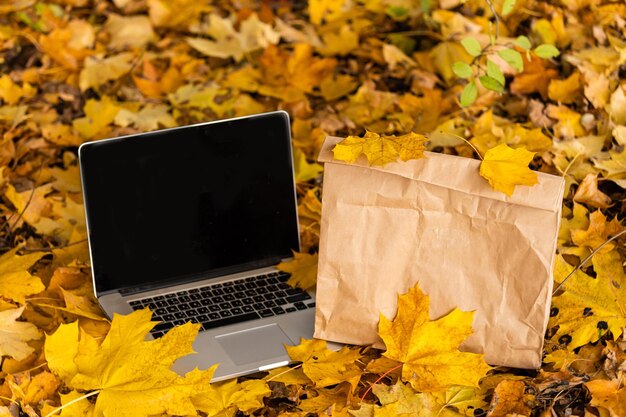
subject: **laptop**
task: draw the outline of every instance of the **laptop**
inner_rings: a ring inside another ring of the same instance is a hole
[[[215,381],[288,364],[289,359],[282,344],[298,345],[300,338],[313,338],[315,295],[287,285],[289,275],[276,269],[277,263],[290,259],[293,250],[299,250],[299,234],[289,118],[285,111],[273,112],[85,143],[79,147],[79,157],[95,294],[102,308],[109,317],[149,307],[157,324],[150,335],[156,339],[173,327],[189,321],[202,325],[193,347],[197,354],[182,358],[174,364],[174,370],[182,374],[195,368],[205,369],[218,362]]]

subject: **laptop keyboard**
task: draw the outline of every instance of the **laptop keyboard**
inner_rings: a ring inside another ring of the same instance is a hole
[[[153,312],[153,320],[162,321],[150,331],[155,338],[161,337],[165,332],[175,326],[190,322],[201,324],[201,331],[260,318],[275,316],[315,307],[315,303],[309,294],[298,288],[286,284],[290,275],[283,272],[273,272],[267,274],[220,283],[153,297],[130,301],[130,305],[135,311],[147,307]]]

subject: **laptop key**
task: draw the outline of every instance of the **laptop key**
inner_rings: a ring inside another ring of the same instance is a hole
[[[179,302],[177,298],[171,298],[167,300],[168,304],[171,305],[175,305],[179,304]]]
[[[230,309],[232,307],[230,303],[226,302],[224,303],[222,303],[219,305],[221,309]]]
[[[135,310],[140,310],[144,308],[140,305],[136,305],[131,307]]]
[[[165,331],[170,329],[175,326],[172,325],[174,324],[168,323],[160,323],[153,328],[153,331]]]
[[[275,277],[271,277],[267,279],[267,282],[270,284],[277,284],[278,282],[278,281]]]
[[[254,312],[249,313],[237,316],[233,316],[226,318],[221,319],[202,323],[204,330],[208,330],[212,328],[224,326],[226,325],[239,323],[259,318],[258,314]]]
[[[244,279],[238,279],[234,281],[234,284],[242,284],[244,283]]]
[[[164,296],[160,295],[161,296],[156,296],[152,298],[156,301],[165,299],[164,298]]]
[[[246,305],[249,305],[254,303],[254,300],[251,298],[246,298],[241,301]]]
[[[246,298],[246,294],[243,292],[236,292],[233,296],[238,299]]]
[[[182,319],[186,318],[186,314],[183,312],[176,312],[174,315],[176,319]]]
[[[278,289],[279,288],[275,285],[268,285],[267,287],[268,291],[273,292],[277,291]]]
[[[150,303],[145,306],[147,307],[152,311],[156,310],[156,304],[152,303]]]
[[[314,308],[316,306],[315,302],[311,302],[313,303],[308,303],[307,306],[309,308]]]
[[[175,320],[173,323],[173,325],[177,326],[182,325],[186,322],[185,321],[180,319],[179,320]]]
[[[255,282],[258,287],[263,287],[267,285],[267,283],[264,279],[260,279],[256,281]]]
[[[180,310],[177,308],[179,307],[171,305],[173,306],[168,306],[166,309],[167,312],[172,313],[174,313]]]
[[[190,294],[190,296],[189,296],[192,301],[199,300],[203,298],[201,294],[199,293],[192,293],[194,294]]]
[[[229,317],[233,316],[231,315],[233,314],[229,311],[228,310],[224,311],[221,311],[219,312],[220,316],[224,318]]]
[[[272,309],[272,310],[276,315],[285,314],[285,312],[282,307],[278,306],[273,308]]]
[[[295,302],[307,300],[312,298],[311,297],[308,293],[302,293],[300,294],[294,295],[286,297],[286,300],[291,303],[295,303]]]
[[[303,290],[299,288],[290,288],[286,290],[287,295],[292,295],[299,294],[303,292]]]
[[[294,307],[288,307],[287,309],[286,307],[286,312],[292,312],[296,311],[296,308]]]
[[[181,296],[189,294],[188,293],[187,291],[183,290],[184,291],[180,291],[176,293],[177,296]]]
[[[191,308],[188,304],[184,303],[180,304],[179,303],[178,307],[180,311],[187,310]]]
[[[252,306],[248,305],[244,305],[242,308],[243,312],[250,312],[254,311],[254,308]]]
[[[131,301],[130,300],[129,305],[133,307],[138,305],[141,306],[141,301],[137,300],[133,301]]]
[[[213,295],[218,296],[225,294],[223,293],[225,292],[221,289],[219,288],[212,290]]]
[[[236,301],[232,301],[231,304],[234,307],[241,307],[243,305],[242,301],[238,300],[234,300]]]
[[[261,303],[256,303],[258,304],[254,304],[253,306],[255,310],[261,310],[266,309],[265,305]]]
[[[187,317],[194,317],[199,314],[198,313],[196,310],[187,310],[185,313]]]
[[[223,297],[225,301],[233,301],[235,298],[233,294],[225,294],[227,295],[223,295],[225,296]]]
[[[163,320],[166,321],[173,321],[175,320],[175,316],[172,314],[167,314],[163,316]]]
[[[233,315],[239,315],[243,314],[243,312],[241,308],[234,308],[230,310]]]
[[[200,307],[202,308],[198,308],[197,310],[199,314],[207,314],[209,313],[209,309],[206,307]]]
[[[235,284],[233,283],[235,282],[230,281],[228,282],[223,283],[223,286],[224,288],[229,287]]]
[[[284,290],[293,288],[289,285],[283,282],[282,282],[278,284],[277,287]]]
[[[276,305],[273,301],[269,300],[271,301],[266,301],[264,304],[265,306],[269,308],[277,306]]]
[[[211,320],[215,320],[220,318],[220,315],[217,313],[211,313],[210,312],[209,317]]]
[[[200,304],[204,306],[207,306],[212,304],[211,300],[209,299],[202,299],[201,301],[200,299]]]
[[[265,299],[270,300],[274,299],[276,298],[275,294],[271,293],[268,293],[264,295]]]
[[[220,296],[216,296],[211,299],[213,303],[220,303],[224,302],[224,299]]]
[[[154,331],[151,333],[154,338],[156,339],[162,337],[164,333],[155,331]]]
[[[307,309],[306,305],[304,303],[300,302],[297,302],[293,305],[299,310],[303,310]]]
[[[245,285],[246,288],[249,289],[253,289],[257,287],[255,283],[253,282],[247,282]]]
[[[180,302],[187,302],[191,301],[190,297],[187,295],[182,295],[184,296],[179,296],[178,299]]]
[[[172,293],[170,294],[166,294],[165,297],[167,299],[175,298],[176,296],[176,294]]]
[[[286,297],[286,293],[284,291],[280,290],[281,291],[276,291],[275,293],[276,297],[277,297],[281,298]]]
[[[283,305],[288,304],[286,300],[282,298],[277,298],[273,301],[278,305]]]
[[[200,292],[199,291],[199,289],[197,288],[193,289],[192,289],[188,291],[191,294]]]
[[[232,294],[236,291],[235,290],[232,286],[227,286],[229,287],[225,287],[224,290],[225,294]]]
[[[262,295],[258,295],[253,297],[254,301],[260,303],[264,301],[265,301],[265,297],[261,296]]]
[[[216,304],[212,305],[211,305],[208,307],[211,312],[216,312],[220,310],[220,309],[219,305],[214,305]]]
[[[197,301],[193,301],[190,303],[189,304],[192,308],[196,308],[201,307],[201,303]]]
[[[267,288],[261,287],[260,287],[256,289],[257,293],[260,294],[266,294],[268,292]]]
[[[260,316],[263,317],[269,317],[274,316],[274,314],[271,310],[267,309],[265,309],[260,311],[259,312]]]
[[[203,314],[198,316],[197,317],[198,321],[201,322],[208,321],[209,319],[208,315]]]
[[[234,286],[234,289],[237,291],[242,292],[240,291],[245,291],[245,285],[239,284],[238,284]]]
[[[155,303],[157,307],[167,307],[165,306],[169,305],[166,301],[162,300],[158,301],[155,302]]]
[[[255,290],[249,289],[250,290],[246,290],[245,293],[246,295],[251,297],[257,295],[257,292]]]
[[[155,310],[155,314],[161,316],[167,314],[168,311],[164,308],[159,308]]]

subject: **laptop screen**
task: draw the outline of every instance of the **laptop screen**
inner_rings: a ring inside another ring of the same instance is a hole
[[[156,287],[185,279],[202,278],[270,265],[291,255],[291,249],[299,250],[299,242],[288,115],[282,111],[262,115],[174,129],[85,144],[80,149],[80,162],[88,224],[93,273],[97,292],[140,287]]]

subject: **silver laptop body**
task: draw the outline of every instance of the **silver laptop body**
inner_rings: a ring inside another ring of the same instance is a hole
[[[287,276],[274,267],[279,261],[290,259],[291,250],[299,250],[299,236],[289,121],[287,112],[279,111],[85,143],[79,147],[79,154],[95,294],[106,315],[128,314],[137,309],[150,307],[155,318],[163,323],[155,327],[151,336],[159,337],[171,327],[189,321],[201,323],[201,330],[192,348],[197,352],[174,363],[175,370],[182,374],[195,368],[205,369],[217,363],[216,381],[288,364],[289,360],[283,344],[299,344],[301,338],[312,338],[314,327],[314,293],[304,293],[286,285]]]

